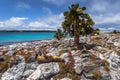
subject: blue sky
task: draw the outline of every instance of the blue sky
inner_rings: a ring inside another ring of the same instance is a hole
[[[88,7],[87,8],[86,12],[90,14],[90,15],[93,19],[95,23],[94,27],[96,28],[100,28],[103,31],[107,31],[107,30],[111,31],[115,29],[120,30],[120,8],[119,10],[120,4],[120,0],[0,0],[0,30],[4,30],[2,29],[9,30],[19,30],[23,29],[32,30],[56,30],[56,29],[61,27],[61,23],[64,19],[64,17],[62,13],[67,10],[68,10],[68,6],[69,6],[73,3],[79,3],[81,8],[83,6],[84,6]]]

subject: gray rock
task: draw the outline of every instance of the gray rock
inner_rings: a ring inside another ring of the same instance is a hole
[[[65,78],[59,79],[62,80],[73,80],[67,77]]]
[[[30,62],[32,63],[28,63],[26,66],[26,69],[31,69],[35,70],[37,68],[38,64],[37,62]]]
[[[35,53],[38,54],[40,53],[40,50],[38,46],[35,48]]]
[[[5,73],[4,72],[1,78],[1,80],[21,80],[25,67],[25,63],[20,63],[18,65],[14,65],[11,69],[10,67]]]
[[[51,52],[46,55],[55,56],[59,56],[59,53],[55,51],[53,52]]]
[[[23,62],[24,64],[25,60],[24,57],[20,55],[15,55],[17,56],[16,59],[12,59],[14,60],[13,63],[14,65],[18,65],[18,64]]]
[[[23,73],[23,77],[26,78],[30,76],[34,71],[35,70],[27,70]]]
[[[0,52],[0,55],[4,54],[2,53],[4,52]]]
[[[75,64],[76,65],[77,65],[81,64],[82,60],[80,57],[76,56],[75,58],[74,56]]]
[[[102,75],[102,80],[111,80],[111,76],[108,74],[102,74],[101,77]]]
[[[68,58],[69,53],[64,53],[59,57],[62,58],[66,61],[64,62],[67,63],[69,62],[69,56]]]
[[[114,45],[120,47],[120,38],[119,41],[114,43]]]
[[[34,53],[29,57],[28,62],[35,62],[37,58],[37,55]]]
[[[74,57],[75,62],[74,67],[76,73],[79,74],[80,74],[81,70],[82,70],[81,67],[82,66],[81,62],[81,58],[79,57]]]
[[[72,52],[72,56],[75,57],[80,55],[81,53],[81,51],[79,50]]]
[[[13,56],[13,55],[15,51],[11,50],[7,52],[6,55]]]
[[[79,74],[81,73],[82,69],[81,68],[81,64],[77,65],[75,65],[74,68],[76,73]]]
[[[58,63],[53,63],[55,62],[51,63],[40,64],[37,68],[27,79],[28,80],[45,80],[54,75],[58,73],[59,71],[59,67]]]
[[[111,67],[116,68],[114,69],[118,68],[118,65],[116,63],[111,63]]]

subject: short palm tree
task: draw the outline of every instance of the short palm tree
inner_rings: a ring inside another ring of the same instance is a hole
[[[79,8],[79,4],[72,4],[68,11],[64,12],[64,15],[65,19],[63,23],[62,21],[62,26],[65,33],[70,34],[71,37],[75,36],[74,37],[74,45],[77,46],[78,46],[79,42],[79,39],[80,35],[84,35],[82,36],[87,35],[91,33],[92,33],[93,29],[92,27],[94,24],[94,23],[90,16],[86,13],[83,12],[86,10],[86,7]]]

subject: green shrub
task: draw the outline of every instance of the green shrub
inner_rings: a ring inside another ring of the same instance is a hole
[[[112,30],[114,31],[112,32],[116,34],[118,32],[116,30]]]
[[[57,29],[56,34],[55,32],[54,38],[59,39],[57,40],[61,40],[64,36],[64,35],[61,29]]]
[[[98,28],[94,30],[94,35],[96,36],[100,34],[100,30]]]

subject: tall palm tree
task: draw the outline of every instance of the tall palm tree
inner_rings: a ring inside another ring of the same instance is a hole
[[[82,36],[90,34],[92,31],[93,30],[92,27],[94,24],[94,22],[93,21],[87,13],[84,13],[84,12],[86,9],[86,7],[79,8],[79,4],[72,4],[70,8],[69,6],[69,11],[65,11],[64,14],[65,19],[63,23],[62,21],[62,25],[64,32],[65,33],[69,33],[72,38],[74,35],[74,45],[77,46],[78,46],[79,42],[79,39],[80,35],[84,35]]]

